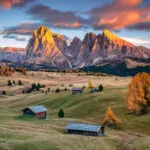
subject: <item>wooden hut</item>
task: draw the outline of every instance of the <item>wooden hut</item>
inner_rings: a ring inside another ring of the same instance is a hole
[[[99,125],[91,124],[74,123],[68,123],[65,129],[66,133],[71,134],[77,134],[91,136],[100,136],[104,135],[104,127]]]
[[[75,94],[82,94],[83,92],[83,88],[72,88],[72,92],[73,96]]]
[[[98,89],[97,88],[93,88],[92,90],[91,88],[91,93],[97,93],[98,91]]]
[[[31,106],[26,108],[22,110],[24,116],[31,116],[35,117],[39,119],[46,119],[47,117],[47,111],[49,110],[42,105],[37,105],[39,106]]]

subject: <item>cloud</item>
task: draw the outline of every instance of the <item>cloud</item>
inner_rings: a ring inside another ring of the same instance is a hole
[[[35,5],[27,11],[27,14],[31,16],[33,18],[31,19],[37,20],[43,22],[49,26],[51,26],[61,28],[78,28],[82,27],[82,24],[85,24],[87,20],[86,20],[81,17],[76,15],[76,12],[70,11],[68,11],[64,12],[59,10],[53,9],[47,6],[41,4],[37,4]]]
[[[17,26],[10,27],[6,28],[2,31],[2,34],[7,35],[17,34],[20,35],[32,35],[34,29],[38,28],[41,24],[35,23],[23,23]]]
[[[3,38],[6,39],[13,39],[17,41],[26,41],[28,40],[24,37],[20,37],[16,35],[4,35]]]
[[[132,30],[130,29],[139,30],[143,30],[150,31],[150,22],[141,22],[143,23],[139,23],[128,27],[128,29],[129,29]]]
[[[18,7],[23,7],[29,3],[33,2],[34,1],[36,0],[0,0],[0,7],[1,5],[3,9],[9,9],[13,6]]]
[[[65,28],[77,28],[75,29],[80,28],[82,27],[82,24],[78,22],[73,22],[75,23],[54,23],[53,25],[54,27]]]
[[[114,0],[113,2],[102,6],[97,8],[92,9],[89,13],[91,17],[92,21],[92,26],[96,29],[102,29],[107,28],[113,30],[119,30],[123,28],[134,25],[139,23],[146,22],[150,19],[148,15],[150,12],[150,5],[149,5],[142,7],[141,6],[142,0]]]

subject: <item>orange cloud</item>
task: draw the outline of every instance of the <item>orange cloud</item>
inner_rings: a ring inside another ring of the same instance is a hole
[[[14,6],[17,7],[23,7],[29,3],[36,1],[34,0],[0,0],[0,7],[1,5],[3,9],[9,9]]]
[[[61,22],[63,23],[54,23],[53,26],[63,28],[81,28],[82,26],[83,25],[78,22],[70,23],[65,23]]]
[[[146,17],[146,21],[150,22],[150,15],[149,13]]]
[[[21,3],[21,0],[0,0],[0,4],[4,9],[8,9],[12,7],[12,5],[16,4]]]
[[[149,10],[149,7],[140,7],[140,5],[142,2],[142,0],[115,0],[115,1],[109,4],[107,4],[101,7],[93,9],[91,12],[91,17],[94,21],[93,23],[93,27],[97,29],[101,29],[106,28],[114,30],[119,30],[126,27],[131,26],[135,24],[144,22],[150,20],[150,18],[148,14]],[[145,16],[147,17],[142,17]]]
[[[117,7],[121,6],[126,7],[124,6],[131,7],[135,7],[142,3],[142,0],[116,0],[115,5],[119,6]]]

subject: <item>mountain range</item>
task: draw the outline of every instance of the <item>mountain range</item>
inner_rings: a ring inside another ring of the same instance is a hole
[[[49,66],[59,68],[79,68],[91,66],[98,65],[111,62],[120,62],[125,61],[129,63],[132,60],[128,60],[134,58],[141,59],[149,59],[150,57],[150,50],[144,47],[140,46],[136,46],[120,38],[109,31],[104,29],[103,34],[101,34],[87,33],[82,42],[78,37],[74,37],[74,38],[70,44],[71,45],[67,45],[67,43],[65,39],[62,35],[58,34],[52,32],[44,26],[40,27],[34,31],[33,35],[29,41],[29,42],[26,49],[26,56],[28,60],[29,63],[42,64],[46,64]],[[136,64],[140,65],[140,62]]]
[[[62,35],[54,33],[44,26],[41,26],[35,30],[27,45],[26,50],[16,50],[15,52],[19,59],[15,58],[15,62],[18,61],[24,60],[26,64],[44,65],[48,67],[52,67],[60,69],[82,68],[92,66],[100,66],[108,64],[119,64],[123,62],[130,68],[134,68],[138,66],[150,66],[149,60],[150,58],[150,49],[146,48],[142,46],[136,46],[129,42],[122,39],[111,32],[105,29],[102,34],[97,35],[94,33],[87,33],[82,41],[78,37],[74,37],[68,46],[66,38]],[[0,61],[1,59],[1,51],[5,52],[0,47]],[[5,51],[9,52],[7,47]],[[12,51],[10,52],[14,55],[14,52]]]

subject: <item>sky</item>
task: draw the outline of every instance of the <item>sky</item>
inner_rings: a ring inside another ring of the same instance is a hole
[[[97,34],[102,34],[103,30],[107,29],[124,39],[138,46],[141,45],[150,48],[150,0],[0,0],[0,47],[15,47],[26,48],[28,41],[32,35],[34,29],[38,28],[39,26],[44,25],[54,32],[64,35],[70,39],[73,39],[73,37],[78,36],[82,40],[87,32],[93,32]]]

